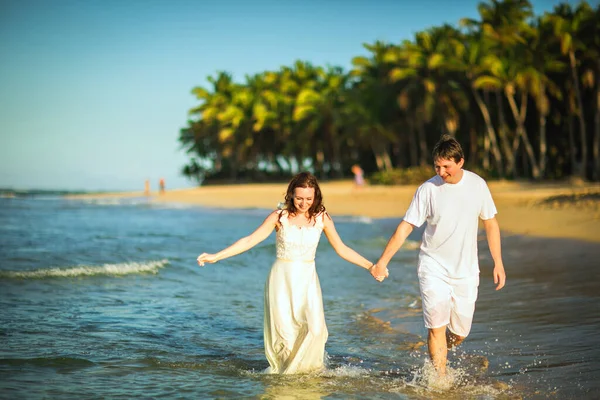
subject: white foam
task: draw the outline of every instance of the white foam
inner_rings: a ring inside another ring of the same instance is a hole
[[[159,261],[116,263],[118,264],[107,264],[96,266],[78,266],[62,268],[58,267],[28,271],[0,271],[0,277],[5,278],[34,279],[58,277],[105,276],[118,276],[143,273],[157,273],[158,270],[168,264],[168,260],[164,259]]]
[[[343,365],[333,369],[326,369],[322,371],[319,375],[327,377],[361,377],[369,375],[371,373],[368,369],[357,366],[347,365]]]
[[[97,198],[70,198],[67,200],[89,204],[104,206],[130,206],[145,205],[150,204],[150,199],[145,197],[101,197]]]
[[[357,366],[347,365],[343,365],[336,368],[331,369],[326,366],[325,369],[320,370],[309,373],[308,374],[292,375],[296,380],[300,379],[309,379],[316,376],[329,377],[331,378],[336,377],[351,377],[355,378],[367,376],[372,372],[368,369]],[[270,375],[271,371],[270,367],[263,370],[249,370],[243,371],[244,374],[249,375],[254,375],[259,374]]]

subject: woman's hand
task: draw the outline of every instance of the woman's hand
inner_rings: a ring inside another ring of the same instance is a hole
[[[197,261],[199,266],[204,266],[205,263],[215,263],[217,262],[217,258],[216,254],[202,253],[199,257],[198,255]]]
[[[381,266],[377,264],[373,264],[370,268],[369,271],[373,277],[375,279],[380,282],[382,282],[385,278],[389,277],[389,271],[387,267]]]

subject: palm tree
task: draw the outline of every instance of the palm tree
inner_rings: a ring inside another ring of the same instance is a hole
[[[320,137],[324,138],[327,151],[327,159],[333,173],[339,177],[343,175],[341,155],[341,143],[338,135],[342,129],[343,123],[340,111],[344,105],[344,94],[348,78],[341,67],[330,67],[326,70],[317,68],[318,80],[305,83],[305,87],[301,89],[296,100],[293,116],[294,121],[301,124],[312,133],[311,138]]]
[[[356,57],[352,59],[353,68],[350,74],[355,80],[347,95],[348,100],[344,109],[348,123],[346,124],[348,132],[354,133],[356,139],[370,148],[373,153],[378,170],[391,170],[393,166],[388,148],[391,143],[397,140],[394,134],[394,120],[398,118],[393,97],[393,92],[388,77],[390,67],[384,58],[391,45],[378,41],[373,44],[362,44],[372,54],[370,58],[366,57]]]
[[[290,143],[290,151],[295,151],[300,153],[300,158],[299,162],[307,158],[311,160],[316,173],[322,177],[325,177],[327,166],[327,160],[332,160],[327,156],[331,156],[332,150],[326,155],[326,149],[331,150],[331,137],[320,134],[315,125],[308,127],[309,121],[298,118],[302,113],[296,113],[300,101],[304,102],[303,106],[306,106],[306,102],[311,100],[306,97],[309,93],[318,91],[323,71],[321,67],[315,67],[308,62],[296,61],[294,68],[284,71],[287,81],[282,89],[287,94],[289,101],[289,107],[286,111],[286,122],[293,134]],[[328,131],[325,135],[333,135],[333,131]]]
[[[594,130],[592,151],[593,157],[593,178],[600,181],[600,5],[597,6],[595,10],[586,4],[581,4],[583,17],[581,33],[580,38],[585,42],[585,46],[587,50],[584,54],[587,67],[583,74],[586,79],[584,81],[590,87],[594,87],[595,96],[594,125]]]
[[[580,87],[578,67],[579,62],[578,57],[578,52],[585,52],[585,47],[580,34],[580,27],[586,16],[586,3],[581,3],[574,11],[568,3],[562,3],[554,8],[553,13],[546,13],[544,17],[554,28],[554,33],[560,42],[562,54],[568,56],[574,93],[577,107],[576,113],[579,122],[581,153],[581,166],[578,171],[581,178],[586,176],[588,152],[586,126],[583,101]]]
[[[481,21],[466,18],[461,20],[461,25],[469,27],[475,27],[492,43],[497,45],[499,49],[508,48],[518,43],[525,43],[525,39],[523,34],[527,27],[525,22],[533,15],[532,6],[528,0],[492,0],[488,3],[479,3],[478,10]]]
[[[444,63],[444,56],[437,36],[432,35],[432,32],[426,31],[416,33],[414,42],[406,40],[399,46],[390,51],[388,58],[394,62],[394,66],[389,74],[391,81],[399,84],[400,89],[398,100],[400,108],[405,112],[412,114],[415,125],[419,150],[419,165],[428,165],[429,159],[426,131],[426,125],[432,121],[437,103],[436,97],[439,89],[441,71]]]
[[[478,32],[465,36],[464,48],[456,54],[463,56],[456,59],[461,63],[461,67],[465,74],[468,87],[482,115],[486,128],[486,136],[487,142],[494,157],[496,169],[500,177],[504,175],[503,159],[498,144],[496,133],[488,106],[488,104],[481,95],[479,91],[482,90],[485,92],[493,91],[502,87],[501,82],[488,72],[492,61],[486,54],[486,43]],[[514,158],[512,153],[509,149],[508,143],[505,136],[501,136],[505,154],[509,165],[514,165]]]
[[[545,176],[547,163],[547,139],[546,131],[547,119],[550,109],[550,102],[548,95],[558,99],[562,99],[562,94],[558,86],[550,77],[551,73],[562,71],[565,65],[556,55],[549,46],[552,33],[551,26],[542,19],[538,18],[534,29],[529,32],[527,43],[527,66],[524,72],[525,83],[533,97],[537,107],[539,115],[539,171],[541,179]]]
[[[525,35],[528,30],[527,19],[533,15],[531,4],[526,0],[507,0],[501,1],[493,0],[488,3],[479,3],[478,10],[481,21],[466,19],[461,20],[462,25],[472,29],[476,29],[475,34],[479,33],[478,38],[480,49],[484,54],[481,61],[483,69],[497,68],[508,58],[513,58],[510,53],[514,48],[525,43]],[[515,171],[515,160],[514,151],[509,144],[507,134],[507,127],[504,115],[502,99],[502,92],[505,91],[504,82],[480,73],[480,77],[476,79],[477,86],[485,91],[493,91],[496,96],[498,115],[500,123],[498,133],[503,150],[508,163],[509,174],[514,175]],[[488,135],[494,154],[498,152],[495,143],[495,137],[488,124]],[[486,104],[482,99],[475,99],[479,105]]]
[[[488,168],[491,159],[493,168],[500,176],[524,173],[535,178],[563,175],[570,172],[600,180],[600,6],[592,8],[585,1],[577,6],[562,4],[541,18],[530,21],[531,6],[528,0],[490,0],[478,6],[480,20],[463,20],[465,33],[447,25],[430,28],[397,45],[380,42],[365,45],[369,55],[352,59],[353,68],[348,74],[338,67],[319,67],[303,61],[246,77],[245,82],[235,83],[230,75],[222,71],[208,77],[208,85],[192,90],[199,103],[190,113],[186,128],[180,129],[179,142],[192,158],[182,172],[193,179],[218,175],[234,176],[250,171],[287,173],[302,168],[309,168],[319,175],[342,175],[351,163],[359,162],[369,169],[388,170],[395,166],[428,164],[428,148],[441,132],[457,135],[469,135],[471,156],[483,154],[483,167]],[[593,131],[587,132],[585,115],[594,114]],[[469,113],[469,104],[476,105],[478,112]],[[534,104],[536,112],[527,112]],[[568,155],[573,159],[569,168]]]
[[[231,167],[231,158],[234,144],[229,141],[231,135],[229,129],[219,120],[219,116],[225,111],[230,102],[233,84],[231,76],[224,72],[218,72],[216,78],[209,75],[207,79],[213,88],[196,87],[191,91],[202,104],[190,111],[191,120],[189,124],[189,129],[182,130],[180,140],[184,143],[190,143],[190,138],[194,137],[194,144],[193,149],[202,157],[212,159],[213,171],[218,172],[225,169],[231,172],[235,169]]]

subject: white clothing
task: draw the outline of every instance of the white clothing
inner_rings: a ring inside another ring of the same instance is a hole
[[[419,274],[419,284],[422,300],[423,315],[426,328],[431,329],[446,326],[455,334],[464,337],[468,336],[472,324],[478,292],[479,276],[461,279],[453,279],[435,274],[427,273],[425,274]]]
[[[455,279],[472,277],[479,274],[477,251],[478,218],[486,220],[494,217],[497,211],[487,184],[481,177],[464,169],[462,179],[456,184],[445,183],[441,177],[437,175],[426,182],[418,188],[406,213],[404,220],[417,227],[427,221],[427,226],[423,235],[419,257],[419,273],[427,271]]]
[[[479,268],[477,246],[478,223],[480,218],[484,220],[493,218],[497,211],[487,184],[480,176],[463,169],[463,176],[457,184],[447,183],[438,175],[430,179],[418,188],[406,213],[404,220],[418,227],[427,222],[420,249],[418,268],[419,283],[422,300],[425,326],[430,329],[446,326],[455,334],[465,337],[470,333],[478,292]]]
[[[264,306],[264,337],[265,353],[270,366],[266,372],[285,374],[304,373],[322,369],[324,365],[325,344],[328,336],[324,315],[321,290],[314,259],[323,228],[323,214],[317,216],[315,225],[299,227],[289,223],[287,211],[280,211],[280,225],[276,237],[276,247],[277,259],[271,269],[265,285]]]

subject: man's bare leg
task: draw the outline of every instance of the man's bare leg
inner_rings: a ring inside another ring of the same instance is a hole
[[[446,374],[447,353],[446,326],[432,329],[428,329],[428,348],[430,357],[435,368],[442,377]]]
[[[448,329],[446,331],[446,337],[447,349],[451,349],[458,346],[459,345],[463,342],[466,337],[460,336],[455,334]]]

